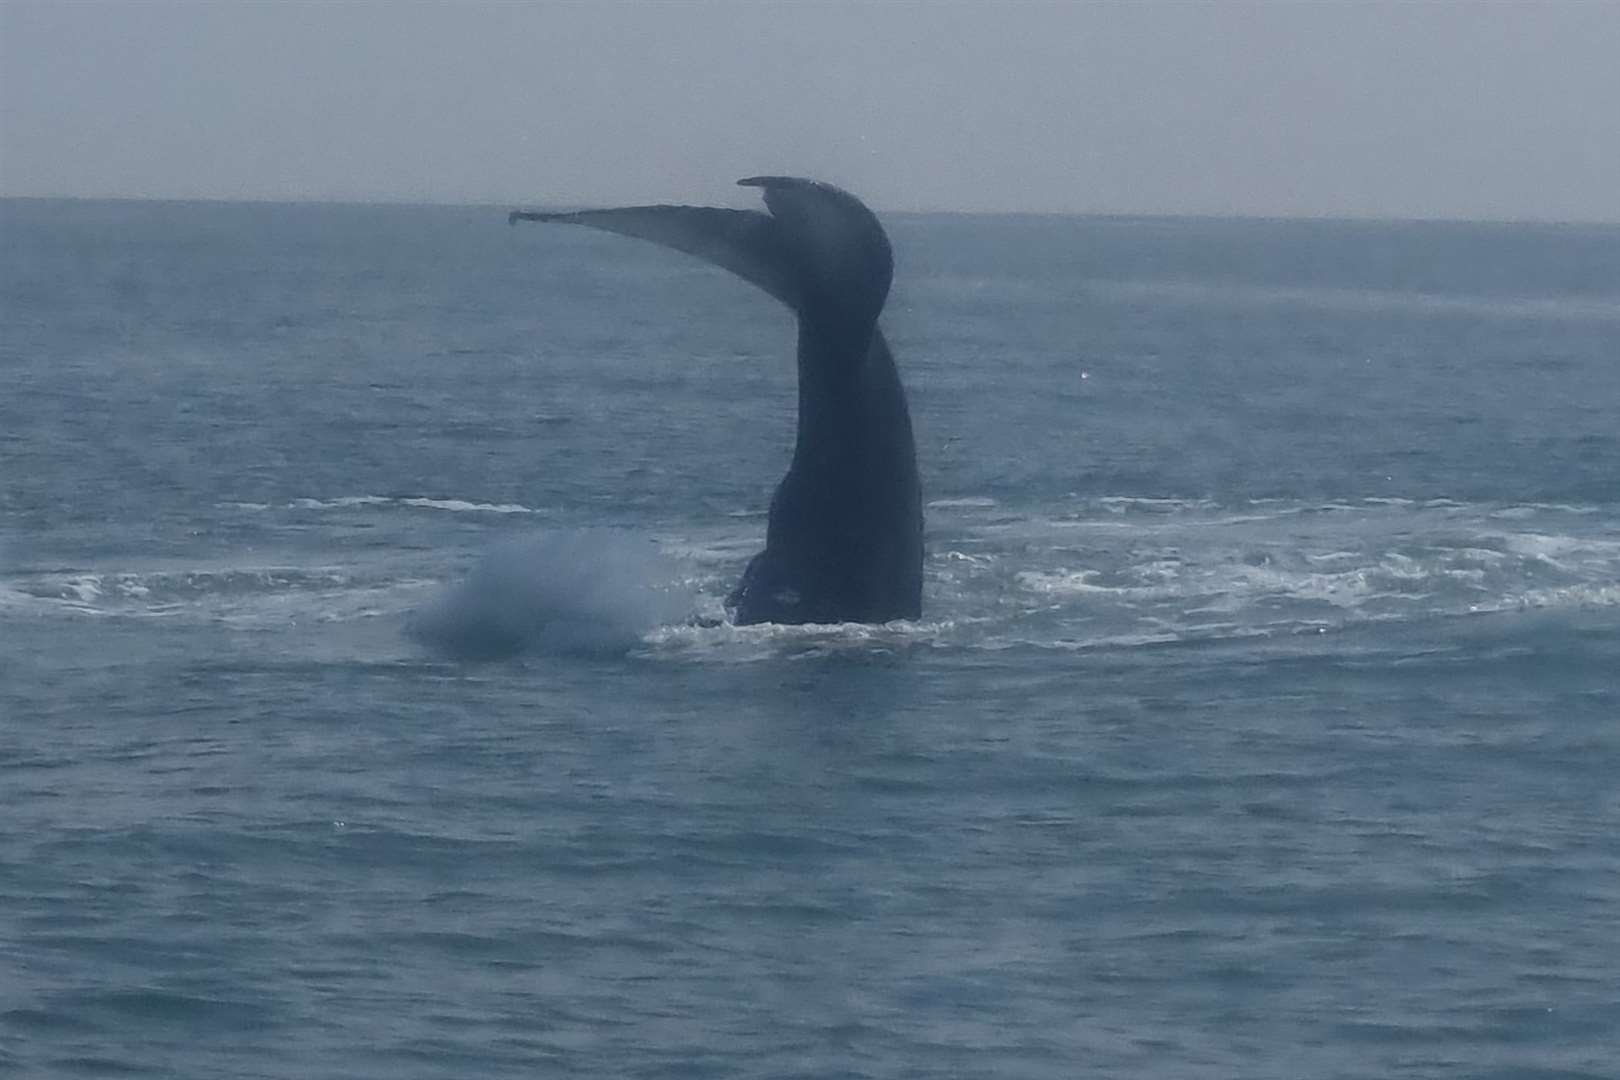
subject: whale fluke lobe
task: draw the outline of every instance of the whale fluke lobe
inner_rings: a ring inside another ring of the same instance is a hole
[[[702,258],[733,272],[793,307],[792,283],[783,274],[790,262],[787,253],[776,249],[779,241],[770,216],[756,212],[716,208],[663,205],[553,213],[514,211],[508,218],[513,223],[522,220],[576,224],[650,241]]]
[[[703,258],[736,274],[792,308],[798,317],[799,424],[792,463],[771,501],[766,546],[750,563],[728,600],[738,623],[882,622],[921,615],[922,511],[909,411],[892,355],[877,323],[892,281],[893,253],[880,221],[857,197],[822,182],[776,175],[739,179],[739,185],[761,188],[768,212],[665,205],[558,212],[512,211],[509,223],[525,220],[581,225],[650,241]]]

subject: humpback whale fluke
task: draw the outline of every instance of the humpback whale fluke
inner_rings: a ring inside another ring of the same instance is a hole
[[[652,241],[703,258],[740,276],[790,307],[798,318],[798,429],[791,465],[771,500],[765,549],[753,558],[727,601],[738,623],[882,622],[921,615],[922,513],[913,434],[905,395],[889,348],[877,323],[891,284],[893,263],[889,241],[875,215],[853,195],[825,183],[790,177],[758,176],[737,183],[761,189],[768,212],[662,205],[560,212],[513,211],[508,219],[577,224]]]

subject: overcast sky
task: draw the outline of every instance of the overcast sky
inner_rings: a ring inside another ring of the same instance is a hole
[[[886,209],[1433,217],[1620,221],[1620,0],[1426,3],[1318,3],[753,2],[634,3],[394,2],[0,0],[0,192],[6,194],[581,204],[668,201],[753,203],[754,193],[730,189],[734,178],[767,171],[834,180]]]

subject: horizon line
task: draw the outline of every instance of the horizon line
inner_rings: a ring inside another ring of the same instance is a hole
[[[1429,224],[1511,225],[1558,227],[1620,227],[1620,218],[1495,217],[1339,212],[1177,211],[948,209],[872,206],[873,211],[883,215],[1024,218],[1063,218],[1113,220],[1150,220]],[[562,201],[523,204],[492,200],[439,200],[387,196],[371,198],[311,196],[209,196],[42,194],[0,194],[0,201],[71,202],[114,202],[187,204],[378,207],[510,210],[522,206],[541,206],[566,211],[599,207],[601,203]],[[682,204],[622,203],[613,205],[678,205]]]

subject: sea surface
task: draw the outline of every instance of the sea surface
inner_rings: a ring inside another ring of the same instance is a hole
[[[1613,1077],[1620,1057],[1620,227],[891,215],[899,271],[885,322],[911,396],[928,512],[922,619],[878,627],[733,627],[720,602],[761,539],[795,425],[791,316],[726,273],[641,243],[567,227],[507,227],[503,208],[7,200],[0,211],[0,1071],[16,1076],[451,1078],[474,1077]]]

